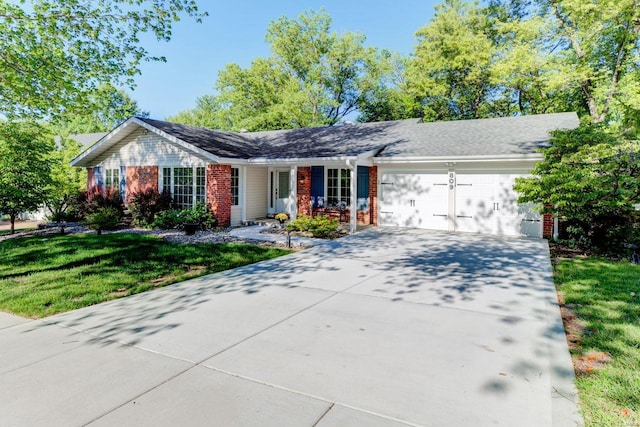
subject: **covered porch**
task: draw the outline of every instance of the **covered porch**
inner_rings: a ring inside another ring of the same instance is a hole
[[[266,198],[266,207],[265,217],[284,212],[294,219],[299,215],[313,216],[324,215],[337,219],[353,233],[358,225],[377,225],[377,200],[378,174],[376,166],[363,161],[350,161],[338,162],[334,160],[293,164],[283,164],[267,166],[247,165],[245,175],[248,179],[242,184],[246,207]],[[259,218],[255,216],[243,215],[242,224]],[[247,212],[246,208],[241,211]],[[265,206],[261,201],[260,205]]]

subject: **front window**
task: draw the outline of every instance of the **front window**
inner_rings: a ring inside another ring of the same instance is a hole
[[[347,206],[350,204],[351,190],[350,186],[351,180],[350,172],[348,169],[338,168],[329,168],[327,171],[327,202],[329,206],[336,206],[340,205]]]
[[[119,185],[119,169],[106,169],[105,172],[105,184],[106,188],[118,187]]]
[[[173,199],[173,203],[180,208],[191,208],[198,202],[204,203],[206,199],[206,188],[205,167],[163,167],[162,186],[162,191],[169,191]]]
[[[231,168],[231,197],[232,205],[235,206],[239,205],[239,168]]]

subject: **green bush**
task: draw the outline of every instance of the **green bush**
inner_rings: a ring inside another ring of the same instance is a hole
[[[286,228],[289,231],[293,231],[310,232],[314,237],[323,238],[327,238],[337,231],[339,224],[338,219],[334,218],[333,219],[328,216],[319,215],[314,217],[304,216],[299,216],[288,224]]]
[[[181,217],[181,211],[176,209],[169,210],[158,212],[155,216],[154,220],[151,225],[153,228],[162,229],[171,229],[178,228],[182,224]]]
[[[152,224],[153,228],[168,229],[183,228],[184,224],[199,224],[200,228],[205,230],[215,228],[217,224],[217,221],[215,217],[205,204],[197,203],[195,207],[187,209],[173,209],[157,213]]]
[[[91,229],[97,230],[98,235],[102,235],[102,230],[112,230],[116,228],[122,219],[122,215],[115,207],[110,206],[108,207],[98,207],[92,212],[87,214],[83,223]]]
[[[84,194],[84,199],[82,207],[81,217],[88,218],[88,215],[94,213],[103,208],[113,208],[118,211],[121,219],[124,214],[124,206],[119,191],[113,188],[108,188],[103,192],[97,186]]]
[[[141,227],[150,227],[154,222],[156,215],[160,212],[169,210],[171,207],[172,199],[170,193],[165,191],[161,193],[154,189],[150,189],[132,194],[130,198],[128,207],[133,217],[134,224]]]

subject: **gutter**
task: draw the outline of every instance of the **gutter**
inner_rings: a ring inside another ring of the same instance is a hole
[[[404,157],[387,158],[383,157],[373,157],[373,164],[428,163],[457,162],[463,163],[467,162],[488,161],[506,162],[525,161],[539,161],[544,159],[543,155],[539,153],[535,153],[531,154],[524,154],[492,155],[460,156],[447,157],[443,156],[426,156]]]

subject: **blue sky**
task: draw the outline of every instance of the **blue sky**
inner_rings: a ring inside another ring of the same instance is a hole
[[[287,1],[283,0],[261,1],[244,1],[240,0],[225,2],[199,0],[200,8],[210,14],[201,24],[185,18],[174,26],[172,40],[168,43],[145,40],[144,44],[151,54],[166,57],[167,63],[155,62],[141,64],[142,75],[136,78],[137,87],[131,94],[142,109],[149,112],[152,118],[162,119],[194,106],[197,96],[212,93],[218,73],[227,63],[236,63],[243,67],[248,67],[253,59],[269,55],[269,48],[264,39],[269,22],[282,16],[296,17],[303,11],[309,9],[318,10],[323,6],[333,19],[332,29],[338,32],[357,31],[366,35],[368,45],[394,50],[406,54],[410,53],[415,45],[414,32],[432,18],[434,5],[441,2],[432,0],[366,1]]]

